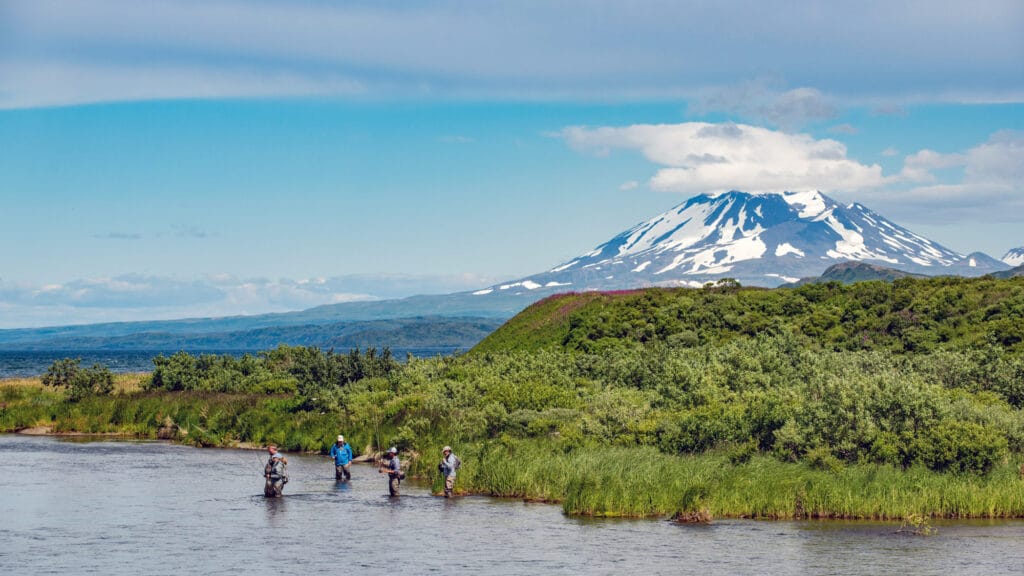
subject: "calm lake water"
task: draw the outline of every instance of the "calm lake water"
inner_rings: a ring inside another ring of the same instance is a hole
[[[431,496],[427,487],[407,481],[400,499],[387,498],[386,479],[368,465],[355,465],[351,483],[335,484],[331,462],[323,457],[289,455],[291,480],[280,500],[262,498],[262,452],[196,448],[154,442],[72,441],[49,438],[0,435],[0,565],[6,574],[302,574],[551,574],[780,574],[1020,575],[1024,569],[1024,521],[938,523],[938,535],[927,537],[897,535],[894,523],[715,521],[708,525],[679,525],[663,520],[591,520],[566,517],[558,506],[476,497],[447,500]]]

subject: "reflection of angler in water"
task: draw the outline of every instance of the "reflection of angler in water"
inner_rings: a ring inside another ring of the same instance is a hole
[[[284,485],[288,482],[288,478],[286,469],[287,465],[287,460],[284,455],[278,452],[276,445],[270,445],[268,448],[269,457],[264,470],[265,482],[264,497],[281,497]]]

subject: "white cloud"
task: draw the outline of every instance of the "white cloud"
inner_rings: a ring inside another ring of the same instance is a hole
[[[628,191],[633,190],[639,187],[639,182],[634,180],[630,180],[622,183],[618,188],[622,191]]]
[[[905,157],[902,175],[905,179],[913,181],[935,181],[935,177],[932,171],[965,165],[966,156],[962,154],[944,154],[925,149]]]
[[[898,177],[893,179],[893,186],[882,189],[862,191],[858,198],[888,215],[913,223],[935,224],[941,222],[1019,222],[1024,220],[1024,131],[1000,131],[990,136],[987,141],[962,152],[942,153],[930,150],[922,150],[905,157],[903,169]]]
[[[603,154],[617,148],[640,150],[647,159],[663,167],[649,180],[652,189],[690,194],[728,191],[735,189],[753,193],[800,190],[847,191],[881,186],[889,182],[878,165],[865,165],[848,158],[845,145],[832,139],[817,139],[805,134],[793,134],[740,124],[683,123],[670,125],[640,125],[600,128],[572,127],[562,130],[562,136],[573,148]]]

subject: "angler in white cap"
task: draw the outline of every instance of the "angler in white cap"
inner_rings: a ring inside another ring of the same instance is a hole
[[[334,458],[336,481],[347,481],[351,479],[350,469],[353,458],[353,453],[350,446],[345,440],[344,435],[338,435],[336,442],[331,448],[329,452],[329,456]]]
[[[444,478],[445,483],[444,488],[444,494],[445,498],[450,498],[453,494],[456,471],[461,465],[461,460],[453,453],[450,446],[445,446],[442,450],[442,459],[437,468]]]
[[[398,451],[396,447],[391,447],[384,455],[385,460],[380,464],[379,473],[387,473],[389,478],[389,490],[390,496],[395,497],[399,496],[399,490],[400,480],[404,478],[405,474],[401,469],[401,465],[398,456]]]

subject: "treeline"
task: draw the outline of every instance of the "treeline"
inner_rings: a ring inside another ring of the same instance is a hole
[[[843,352],[807,350],[793,337],[779,335],[688,349],[656,345],[621,348],[600,354],[569,354],[557,351],[491,354],[455,359],[413,362],[402,372],[383,403],[402,403],[412,438],[436,436],[472,440],[507,437],[553,440],[565,446],[654,446],[667,455],[725,451],[739,463],[760,452],[785,461],[804,461],[827,469],[860,463],[882,463],[902,467],[923,465],[934,470],[985,473],[1013,453],[1024,451],[1024,362],[995,346],[979,352],[941,352],[913,358],[897,357],[875,351]],[[351,402],[361,397],[366,384],[357,382],[341,399]]]
[[[281,345],[273,350],[238,357],[208,354],[195,355],[185,352],[153,358],[154,370],[143,388],[153,390],[178,391],[196,391],[293,395],[300,400],[295,409],[314,410],[337,410],[339,390],[350,383],[367,378],[387,377],[399,368],[399,364],[387,347],[380,353],[373,347],[363,352],[357,349],[342,353],[311,347]]]
[[[991,342],[1013,353],[1024,353],[1024,277],[1012,279],[941,277],[924,279],[904,278],[891,282],[871,281],[846,285],[835,282],[772,290],[739,287],[732,282],[703,289],[648,289],[607,293],[564,294],[552,297],[533,306],[487,337],[473,351],[532,350],[551,348],[596,353],[630,343],[662,342],[674,347],[693,347],[767,334],[788,334],[802,338],[805,345],[838,351],[878,350],[902,354],[920,354],[942,349],[982,348]]]

